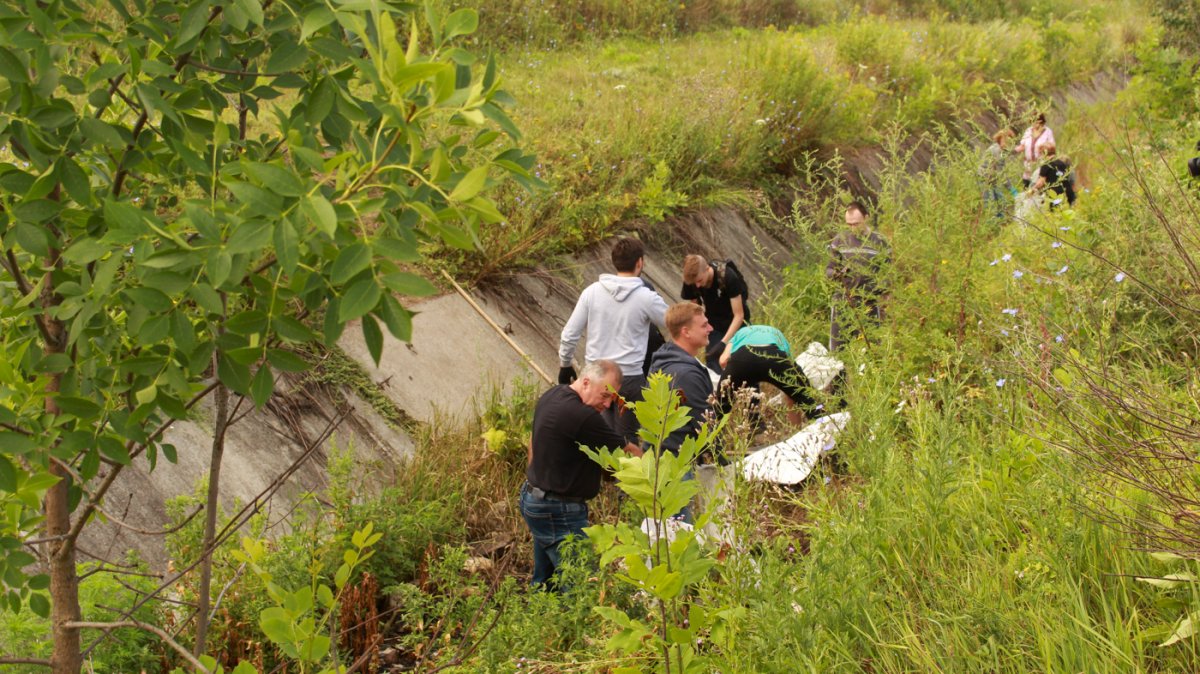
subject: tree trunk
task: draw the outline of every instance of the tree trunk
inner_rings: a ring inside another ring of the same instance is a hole
[[[215,391],[216,420],[212,445],[206,504],[206,517],[202,548],[203,557],[200,568],[201,575],[198,594],[196,639],[193,652],[197,657],[204,654],[209,623],[212,567],[212,546],[215,538],[218,508],[220,471],[228,422],[228,407],[229,391],[224,385],[218,385]]]
[[[47,547],[49,565],[53,648],[51,659],[53,674],[78,674],[82,666],[80,630],[66,624],[82,621],[76,567],[76,549],[73,540],[51,540]],[[68,491],[70,478],[66,471],[56,463],[51,463],[49,470],[61,480],[47,492],[44,501],[47,538],[65,537],[71,529],[71,522]],[[47,388],[51,395],[59,390],[60,376],[55,374]],[[47,400],[47,412],[54,415],[59,411],[52,398]],[[54,352],[54,347],[49,347],[47,353]]]

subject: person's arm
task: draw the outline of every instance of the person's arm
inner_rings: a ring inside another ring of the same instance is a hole
[[[717,360],[722,370],[727,368],[732,355],[731,342],[727,342],[723,351]]]
[[[644,453],[642,449],[637,445],[633,443],[627,443],[624,449],[626,453],[634,457],[641,457]]]
[[[734,335],[744,324],[745,309],[742,295],[738,295],[730,298],[730,304],[733,316],[730,326],[723,337],[721,341],[727,344],[732,340]]]
[[[561,368],[571,367],[577,344],[587,326],[587,320],[590,285],[581,295],[571,315],[563,328],[560,338],[559,356]]]
[[[665,317],[668,306],[661,296],[657,292],[651,291],[652,298],[648,304],[647,312],[651,321],[659,330],[666,330]]]

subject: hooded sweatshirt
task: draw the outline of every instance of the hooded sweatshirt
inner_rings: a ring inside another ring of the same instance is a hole
[[[651,360],[651,372],[662,372],[672,376],[671,387],[680,395],[681,405],[687,408],[690,416],[689,423],[671,433],[663,443],[663,448],[676,453],[686,437],[696,435],[706,417],[712,408],[709,399],[713,392],[713,385],[707,368],[695,357],[671,341],[656,351]]]
[[[597,282],[590,285],[582,293],[562,332],[559,351],[560,363],[563,367],[571,365],[579,339],[586,330],[585,361],[589,363],[602,359],[608,359],[617,363],[624,376],[642,376],[647,344],[651,324],[665,329],[666,302],[656,292],[647,287],[640,277],[602,274]]]

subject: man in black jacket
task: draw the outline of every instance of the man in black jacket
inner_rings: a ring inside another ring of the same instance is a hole
[[[688,409],[690,420],[688,424],[672,433],[663,443],[663,449],[677,453],[685,438],[696,433],[706,418],[711,415],[712,406],[710,399],[714,390],[708,369],[698,360],[698,356],[705,351],[713,328],[706,317],[704,308],[694,302],[681,302],[671,306],[666,313],[665,322],[672,340],[655,352],[651,362],[651,372],[661,372],[672,376],[671,386],[681,398],[681,404]]]
[[[581,536],[588,523],[588,501],[597,495],[601,481],[601,467],[580,450],[580,446],[620,448],[637,457],[642,453],[637,445],[627,442],[600,415],[613,404],[622,381],[621,368],[614,361],[600,360],[586,365],[572,383],[553,387],[540,397],[535,409],[525,482],[520,492],[520,510],[532,534],[534,559],[532,585],[555,589],[554,575],[560,563],[559,545],[570,535]]]

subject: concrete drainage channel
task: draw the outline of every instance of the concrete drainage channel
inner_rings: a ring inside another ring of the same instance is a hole
[[[260,411],[244,402],[228,434],[222,467],[221,499],[226,512],[261,501],[270,512],[284,514],[298,495],[323,488],[328,480],[326,469],[331,451],[353,446],[356,458],[373,466],[375,487],[386,486],[404,457],[412,453],[414,442],[353,391],[282,378],[291,382]],[[505,390],[518,379],[539,380],[523,359],[460,294],[451,293],[407,305],[415,311],[412,343],[403,343],[386,334],[383,358],[376,368],[356,325],[348,326],[338,346],[365,370],[370,379],[401,412],[416,423],[466,419],[478,412],[481,397],[497,387]],[[762,296],[763,279],[772,280],[792,261],[796,242],[785,233],[768,230],[734,209],[697,211],[658,226],[648,237],[645,276],[670,303],[678,300],[681,258],[692,251],[713,259],[734,258],[751,286],[751,297]],[[544,266],[512,275],[505,281],[469,291],[476,304],[545,371],[556,372],[559,334],[582,288],[610,270],[610,242],[602,242],[574,258],[563,258],[568,268]],[[173,466],[160,458],[157,469],[149,472],[143,462],[123,472],[108,497],[106,510],[142,532],[161,531],[169,523],[166,501],[183,494],[192,494],[207,475],[212,436],[211,409],[203,402],[193,420],[175,422],[164,438],[177,448],[178,462]],[[164,569],[168,561],[161,536],[148,536],[109,523],[89,528],[84,546],[102,557],[115,558],[132,548],[155,569]]]

